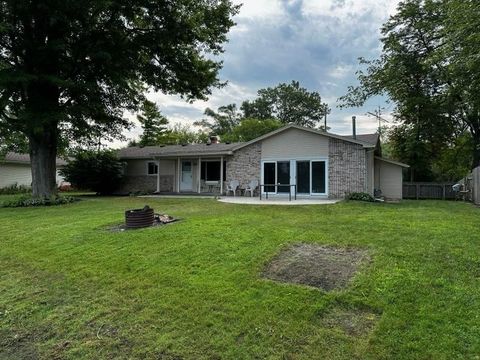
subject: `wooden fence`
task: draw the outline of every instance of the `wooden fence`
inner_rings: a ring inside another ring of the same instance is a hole
[[[455,194],[452,187],[455,183],[443,183],[421,182],[404,182],[403,185],[403,199],[441,199],[446,200],[451,199],[455,199]]]
[[[480,205],[480,167],[477,167],[463,179],[457,182],[462,185],[461,190],[459,193],[454,193],[452,186],[456,183],[442,183],[420,182],[407,182],[403,183],[403,199],[441,199],[445,200],[454,199],[459,199],[473,202],[477,205]]]

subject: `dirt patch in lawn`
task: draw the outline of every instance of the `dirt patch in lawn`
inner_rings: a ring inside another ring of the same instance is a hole
[[[347,335],[357,337],[362,337],[368,335],[374,328],[380,316],[372,311],[367,310],[334,308],[323,317],[321,321],[322,325],[328,328],[338,329]]]
[[[369,259],[367,251],[354,248],[342,248],[312,244],[296,244],[285,249],[269,263],[263,273],[263,277],[273,280],[290,283],[301,284],[316,287],[328,291],[336,289],[344,288],[355,274],[361,264],[365,262]]]

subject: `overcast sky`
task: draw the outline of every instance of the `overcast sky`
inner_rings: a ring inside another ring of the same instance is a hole
[[[228,81],[228,86],[219,90],[215,90],[207,102],[200,101],[190,104],[176,97],[159,94],[151,94],[150,99],[156,102],[162,111],[172,123],[190,124],[202,118],[204,109],[210,107],[215,109],[219,106],[234,103],[240,105],[243,100],[255,98],[258,89],[277,85],[282,82],[300,81],[301,86],[321,94],[323,101],[327,102],[332,110],[328,123],[333,133],[346,134],[351,133],[351,116],[356,114],[358,133],[375,132],[377,125],[375,118],[366,116],[367,111],[372,111],[379,106],[385,107],[387,113],[393,107],[380,98],[372,99],[364,108],[340,110],[336,106],[336,100],[345,93],[348,86],[356,84],[355,72],[358,68],[358,56],[370,59],[378,57],[380,50],[380,27],[395,11],[399,0],[234,0],[244,4],[235,19],[237,24],[229,33],[229,42],[225,47],[225,52],[221,57],[224,62],[224,66],[220,74],[221,79]],[[138,127],[126,134],[128,138],[137,138],[142,130]]]

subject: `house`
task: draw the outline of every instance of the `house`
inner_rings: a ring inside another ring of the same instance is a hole
[[[30,161],[30,157],[28,154],[24,154],[9,152],[0,162],[0,188],[3,188],[15,185],[22,186],[31,186],[32,180]],[[57,185],[64,181],[63,177],[59,174],[58,170],[67,163],[64,160],[57,158],[57,175],[56,177]]]
[[[126,162],[126,180],[122,187],[123,192],[192,193],[224,194],[227,184],[234,179],[240,182],[240,188],[245,188],[252,179],[257,179],[261,185],[261,191],[274,195],[285,195],[296,190],[298,196],[307,197],[340,198],[351,192],[366,192],[373,195],[377,188],[388,199],[402,199],[402,168],[408,165],[382,158],[380,141],[378,134],[350,136],[342,136],[295,125],[288,125],[246,143],[221,143],[178,145],[147,147],[130,147],[119,150],[119,157]]]

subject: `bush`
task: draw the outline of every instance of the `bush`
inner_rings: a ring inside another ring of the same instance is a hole
[[[42,206],[51,206],[67,204],[75,202],[81,200],[74,197],[68,196],[64,197],[62,196],[58,196],[50,199],[46,198],[33,198],[29,196],[22,196],[24,197],[17,198],[0,203],[0,207],[9,208],[25,207]]]
[[[59,172],[64,176],[66,181],[70,182],[74,188],[81,190],[88,190],[93,191],[99,194],[105,195],[113,193],[118,187],[123,179],[123,173],[124,163],[119,161],[115,153],[109,149],[102,151],[83,151],[78,153],[73,161],[70,162]]]
[[[31,192],[31,188],[27,186],[23,185],[14,184],[3,188],[0,188],[0,195],[5,195],[24,194],[29,193]]]
[[[353,192],[346,195],[346,200],[358,201],[373,202],[374,202],[374,199],[370,194],[362,192]]]

